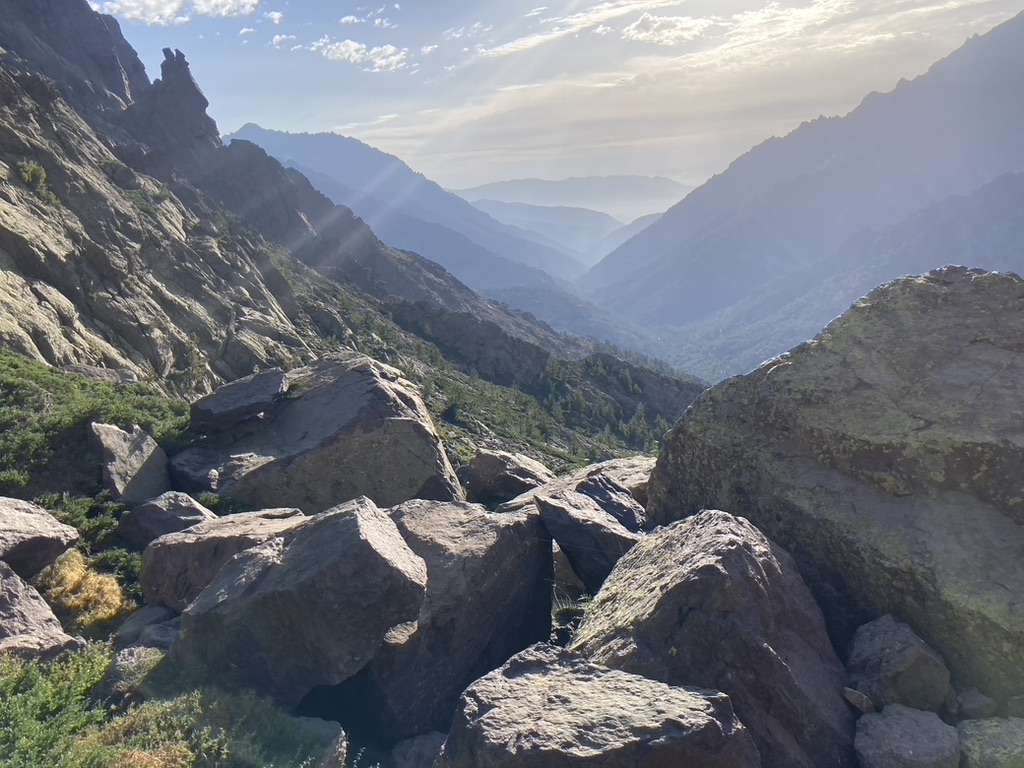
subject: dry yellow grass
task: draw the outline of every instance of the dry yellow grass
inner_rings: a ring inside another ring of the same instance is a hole
[[[193,758],[186,747],[179,745],[164,747],[152,751],[128,750],[122,753],[110,764],[110,768],[190,768]]]
[[[82,554],[75,549],[67,553],[42,573],[38,579],[38,585],[44,598],[58,614],[73,622],[77,628],[86,630],[94,626],[110,622],[117,618],[127,607],[121,587],[113,576],[100,574],[90,568]]]

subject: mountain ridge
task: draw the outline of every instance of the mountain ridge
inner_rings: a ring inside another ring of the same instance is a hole
[[[1024,15],[1020,15],[984,35],[972,39],[913,81],[904,81],[887,94],[870,94],[846,117],[810,120],[784,138],[771,138],[735,160],[728,169],[695,190],[652,225],[615,250],[585,275],[581,282],[602,303],[645,325],[684,325],[756,292],[761,284],[810,263],[862,228],[891,225],[937,198],[968,192],[1003,172],[1024,169],[1024,150],[1018,138],[1024,115],[1016,98],[1024,65]],[[636,277],[624,285],[626,274]]]

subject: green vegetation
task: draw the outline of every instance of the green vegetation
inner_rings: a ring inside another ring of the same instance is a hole
[[[34,160],[28,160],[17,163],[16,169],[19,177],[25,185],[29,188],[43,201],[50,204],[56,204],[60,202],[49,187],[47,172],[44,167],[38,162]]]
[[[184,439],[187,426],[188,403],[169,399],[148,385],[122,385],[88,380],[82,377],[63,373],[10,351],[0,349],[0,471],[0,493],[28,498],[55,488],[90,495],[99,491],[99,455],[86,436],[90,421],[109,422],[128,429],[136,423],[151,433],[162,444],[180,443]]]
[[[99,683],[109,665],[109,653],[101,646],[96,645],[81,653],[68,654],[61,661],[51,664],[27,663],[11,657],[0,656],[0,754],[5,756],[7,768],[35,768],[66,765],[65,747],[71,736],[103,722],[105,718],[104,710],[91,700],[89,694]]]
[[[140,189],[124,191],[123,194],[141,213],[154,219],[159,219],[160,213],[159,205],[170,198],[170,194],[163,190],[154,194],[149,193]]]
[[[269,702],[250,693],[230,693],[210,688],[182,692],[166,691],[139,705],[121,711],[98,698],[97,691],[111,662],[111,652],[103,645],[93,644],[84,652],[67,654],[54,663],[27,662],[11,657],[0,657],[0,754],[5,755],[5,768],[272,768],[314,766],[327,747],[322,737],[298,729],[294,720],[279,711]],[[134,684],[144,686],[153,664],[148,664]]]

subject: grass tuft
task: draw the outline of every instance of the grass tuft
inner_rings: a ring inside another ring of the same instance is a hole
[[[37,576],[37,584],[42,595],[66,627],[85,632],[109,626],[127,611],[134,609],[134,604],[127,602],[116,577],[98,573],[90,567],[80,551],[72,549]]]

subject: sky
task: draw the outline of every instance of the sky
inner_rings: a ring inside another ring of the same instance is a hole
[[[766,138],[784,134],[820,115],[845,114],[870,92],[891,90],[901,78],[913,78],[967,40],[1024,11],[1024,0],[563,0],[481,0],[412,0],[373,4],[334,0],[110,0],[90,3],[96,9],[114,15],[155,80],[164,47],[182,49],[211,105],[210,112],[225,135],[248,122],[291,132],[332,131],[356,138],[392,154],[449,189],[508,179],[608,175],[664,176],[696,185]]]

